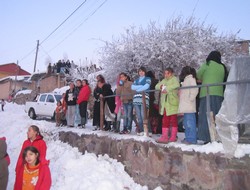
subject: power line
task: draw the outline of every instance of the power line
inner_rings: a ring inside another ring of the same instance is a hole
[[[85,4],[87,0],[86,0],[80,4],[65,20],[57,27],[38,45],[40,45],[45,42],[48,38],[58,30],[70,17]],[[21,61],[25,59],[33,53],[36,49],[37,48],[33,48],[31,51],[22,58],[21,58],[20,62]]]
[[[40,45],[40,46],[45,54],[47,54],[47,56],[51,57],[47,51],[46,51],[44,47]]]
[[[42,41],[40,44],[41,45],[43,43],[53,34],[68,20],[73,14],[85,4],[87,0],[86,0],[80,4],[66,19],[57,27],[43,40]]]
[[[24,60],[26,58],[32,54],[36,49],[37,48],[33,48],[31,51],[22,58],[21,59],[20,61]]]
[[[81,23],[73,30],[61,41],[55,46],[51,49],[48,51],[50,52],[56,48],[62,43],[70,36],[77,30],[88,20],[103,6],[107,1],[108,0],[106,0],[96,8],[92,13],[87,16],[88,17],[84,19],[82,23]]]

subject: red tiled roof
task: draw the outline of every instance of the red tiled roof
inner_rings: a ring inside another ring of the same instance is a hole
[[[10,63],[6,64],[0,65],[0,72],[5,73],[9,75],[31,75],[30,73],[24,70],[18,65],[14,63]]]

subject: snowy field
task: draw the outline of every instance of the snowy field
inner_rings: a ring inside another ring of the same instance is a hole
[[[101,156],[97,156],[91,153],[86,153],[83,155],[78,150],[58,140],[58,130],[73,131],[79,134],[84,133],[95,133],[98,135],[108,135],[116,139],[134,138],[143,141],[150,141],[154,142],[158,135],[154,135],[153,138],[143,137],[139,137],[135,135],[121,135],[102,131],[92,132],[91,120],[87,125],[86,129],[70,128],[65,128],[59,129],[55,127],[55,123],[44,120],[31,120],[24,111],[24,106],[21,106],[7,102],[4,113],[0,111],[0,137],[4,136],[7,138],[8,150],[11,159],[11,163],[9,169],[10,174],[9,179],[8,190],[12,190],[14,185],[15,175],[14,169],[23,141],[27,138],[26,133],[29,126],[33,124],[39,127],[48,147],[47,153],[47,157],[50,161],[50,168],[52,176],[52,190],[135,190],[147,190],[148,187],[136,184],[133,180],[124,170],[124,165],[111,158],[107,155]],[[206,153],[224,153],[223,148],[221,143],[211,143],[204,145],[189,145],[181,144],[180,141],[184,138],[183,133],[179,133],[178,136],[179,137],[178,142],[160,146],[168,146],[178,147],[186,151],[194,151]],[[235,157],[239,158],[247,154],[248,156],[250,153],[250,145],[238,145]],[[162,190],[158,186],[155,190]]]

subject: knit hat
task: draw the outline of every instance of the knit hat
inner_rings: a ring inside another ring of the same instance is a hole
[[[147,72],[145,67],[141,66],[138,70],[139,73],[140,69],[142,71],[146,74]]]

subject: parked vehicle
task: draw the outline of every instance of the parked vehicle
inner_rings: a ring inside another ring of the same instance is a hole
[[[25,111],[31,119],[35,119],[39,116],[40,117],[50,117],[53,119],[55,116],[55,111],[57,103],[57,102],[61,100],[62,96],[58,94],[48,93],[43,93],[39,95],[38,95],[36,99],[34,101],[30,102],[26,102],[25,107]]]

